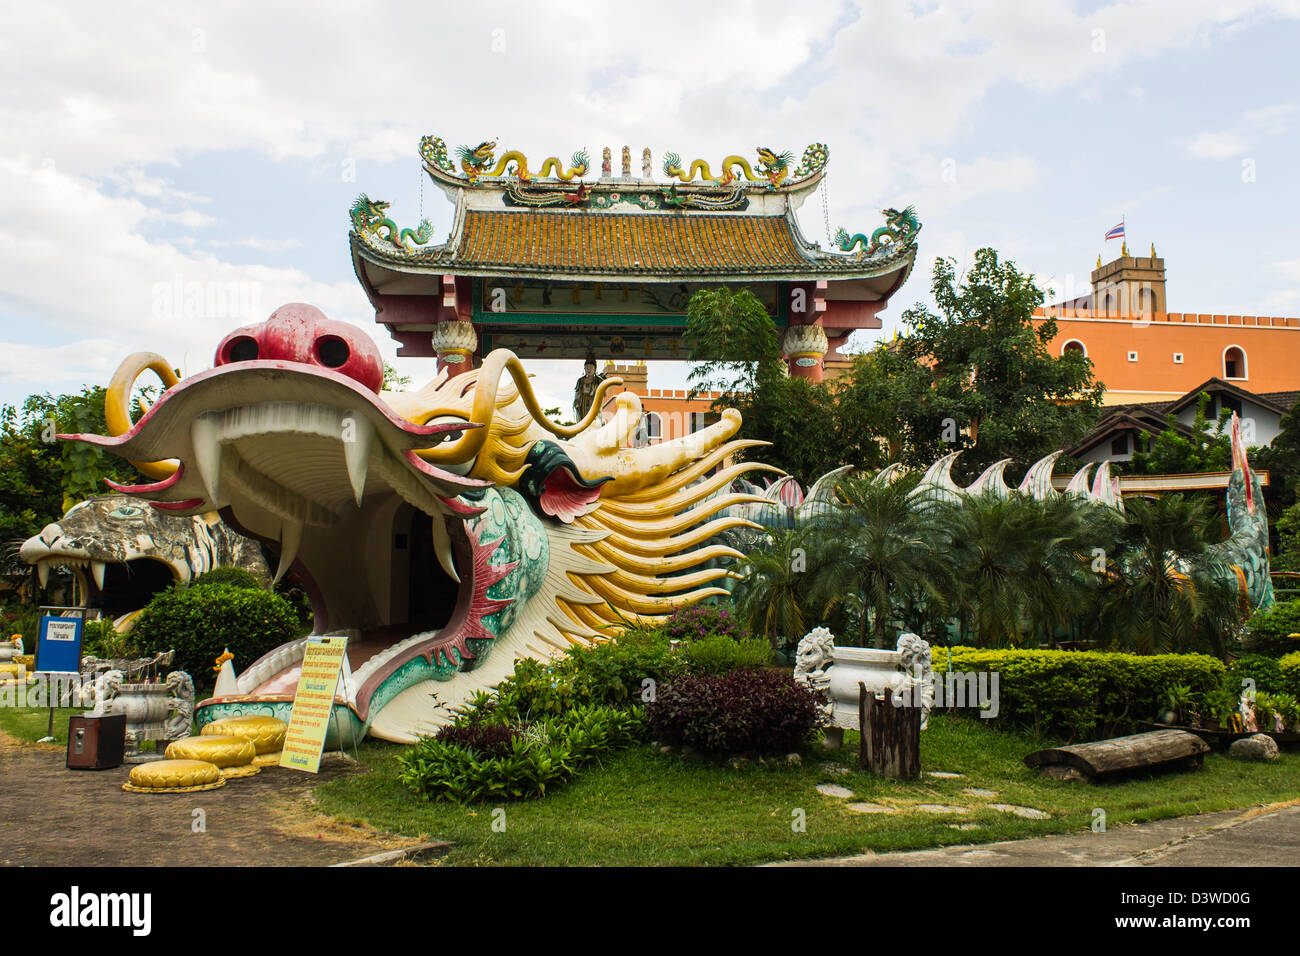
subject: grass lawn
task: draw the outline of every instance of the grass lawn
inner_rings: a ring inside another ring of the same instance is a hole
[[[20,740],[35,741],[45,737],[49,724],[49,708],[17,708],[0,706],[0,730]],[[56,708],[54,712],[53,733],[56,743],[66,746],[70,716],[86,713],[83,708]]]
[[[890,782],[856,770],[856,733],[846,733],[846,750],[836,753],[809,746],[800,765],[751,765],[737,769],[640,745],[614,755],[545,798],[505,804],[505,832],[493,832],[493,805],[464,806],[426,801],[406,790],[397,779],[398,746],[372,742],[362,746],[360,756],[371,772],[324,784],[315,791],[322,809],[342,819],[412,836],[422,834],[454,841],[457,847],[440,862],[455,865],[721,865],[995,841],[1088,829],[1094,807],[1106,810],[1108,826],[1276,802],[1300,796],[1300,755],[1283,754],[1275,764],[1249,764],[1210,753],[1202,769],[1101,785],[1042,778],[1021,763],[1024,754],[1049,744],[1030,736],[992,730],[976,719],[936,715],[922,738],[922,770],[963,774],[954,780],[925,777],[913,783]],[[992,802],[1046,810],[1051,818],[1033,821],[988,807]],[[854,800],[884,804],[901,812],[858,814],[844,808]],[[854,791],[852,801],[824,796],[815,789],[820,783],[836,783]],[[935,814],[913,808],[924,803],[964,807],[965,813]],[[791,828],[800,809],[806,817],[806,833]],[[995,798],[962,793],[965,788],[994,790]]]

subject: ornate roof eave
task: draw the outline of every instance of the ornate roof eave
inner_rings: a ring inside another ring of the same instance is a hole
[[[457,259],[449,243],[434,250],[403,254],[380,247],[352,231],[349,237],[356,272],[362,274],[361,262],[402,275],[433,275],[452,274],[470,276],[497,277],[507,273],[522,278],[585,282],[601,279],[616,281],[708,283],[734,278],[738,281],[782,281],[799,282],[820,279],[872,279],[896,275],[890,291],[903,283],[914,266],[916,246],[909,246],[871,257],[814,253],[803,269],[729,267],[706,271],[683,268],[679,270],[639,270],[591,268],[575,270],[525,266],[514,263],[465,262]]]

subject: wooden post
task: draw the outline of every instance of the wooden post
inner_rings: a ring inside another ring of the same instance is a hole
[[[860,743],[859,763],[861,768],[888,778],[914,778],[920,775],[919,743],[921,711],[920,707],[901,705],[896,705],[890,688],[885,688],[883,699],[879,699],[860,682],[859,689]]]

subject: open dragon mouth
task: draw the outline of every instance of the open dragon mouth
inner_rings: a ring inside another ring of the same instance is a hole
[[[316,617],[316,632],[349,635],[351,673],[346,699],[361,721],[408,686],[473,665],[495,637],[494,623],[512,602],[495,588],[513,569],[501,494],[493,484],[429,464],[416,453],[479,427],[466,420],[417,425],[395,413],[374,393],[342,373],[291,362],[251,360],[217,367],[169,388],[130,430],[119,436],[69,435],[138,462],[176,462],[172,474],[157,481],[113,488],[179,516],[218,511],[229,526],[278,550],[277,580],[291,568],[306,585]],[[238,679],[241,695],[292,694],[301,657],[301,641],[253,662]]]

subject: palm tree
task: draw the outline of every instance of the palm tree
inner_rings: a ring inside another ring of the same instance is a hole
[[[739,620],[752,634],[766,636],[776,650],[782,650],[794,644],[806,631],[807,616],[804,609],[809,580],[805,539],[807,531],[779,531],[773,533],[771,546],[751,551],[737,566],[736,571],[741,577],[733,593],[733,602]]]
[[[912,495],[918,479],[913,474],[888,483],[846,476],[836,487],[844,506],[815,522],[810,529],[810,569],[815,575],[809,594],[811,604],[826,615],[856,599],[861,609],[858,616],[859,644],[866,646],[869,633],[874,646],[882,649],[889,626],[896,621],[905,605],[928,601],[932,605],[943,602],[946,576],[942,543],[933,519],[933,512]]]
[[[1176,493],[1155,500],[1133,499],[1127,502],[1127,515],[1116,541],[1121,551],[1110,575],[1103,618],[1116,640],[1141,653],[1207,650],[1222,655],[1228,638],[1242,619],[1230,570],[1216,563],[1208,548],[1215,534],[1215,522],[1204,499],[1190,499]]]

